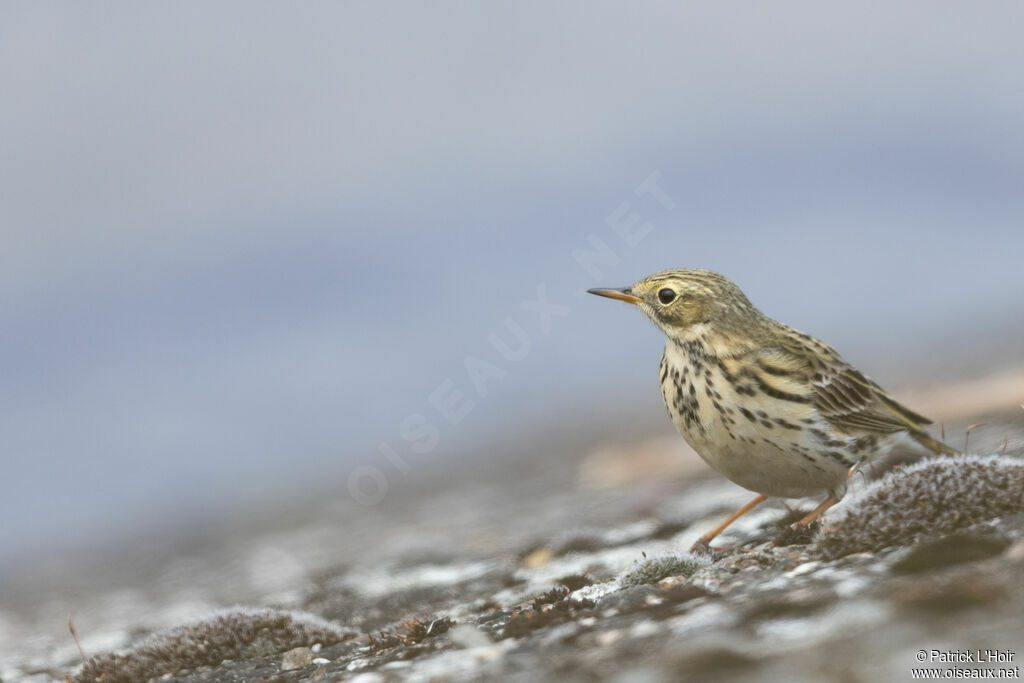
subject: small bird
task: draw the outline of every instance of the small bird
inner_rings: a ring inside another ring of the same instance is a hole
[[[713,468],[733,482],[760,495],[703,536],[690,550],[706,550],[713,538],[768,497],[792,498],[826,494],[823,502],[795,525],[807,527],[844,496],[850,475],[858,467],[893,450],[954,455],[957,451],[926,434],[924,427],[932,422],[898,403],[878,385],[842,359],[836,351],[814,337],[769,318],[754,307],[735,283],[715,272],[697,269],[676,269],[652,274],[629,287],[589,289],[590,293],[635,304],[667,337],[660,365],[661,392],[671,420],[687,442]]]

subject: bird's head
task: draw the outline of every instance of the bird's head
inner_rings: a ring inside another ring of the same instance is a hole
[[[633,303],[670,337],[685,339],[702,325],[729,330],[758,319],[762,316],[736,285],[725,277],[712,271],[695,269],[665,270],[649,276],[628,287],[619,289],[609,288],[590,289],[589,293]]]

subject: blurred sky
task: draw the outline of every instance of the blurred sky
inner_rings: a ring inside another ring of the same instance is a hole
[[[662,409],[655,381],[662,338],[635,310],[579,294],[589,286],[626,284],[665,267],[710,267],[733,277],[765,312],[828,340],[885,385],[956,366],[1014,361],[995,353],[991,337],[1021,319],[1024,272],[1024,7],[1019,3],[895,2],[882,5],[665,3],[104,3],[5,2],[0,9],[0,563],[174,524],[179,517],[213,514],[238,501],[336,479],[339,495],[358,464],[397,474],[376,448],[384,440],[416,465],[399,433],[408,414],[422,414],[441,436],[430,457],[485,444],[491,438],[620,406],[623,413]],[[457,426],[448,424],[428,396],[447,380],[478,403]],[[525,359],[504,360],[487,341],[492,332],[513,343],[508,317],[531,339]],[[615,255],[594,272],[571,255],[597,238]],[[608,216],[634,214],[643,239],[631,247],[608,225]],[[566,313],[547,320],[523,305],[539,288]],[[635,188],[654,174],[673,206]],[[465,368],[465,358],[483,383],[488,395],[479,399]]]

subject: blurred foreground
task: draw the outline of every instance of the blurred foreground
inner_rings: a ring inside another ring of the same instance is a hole
[[[685,579],[682,566],[645,578],[628,577],[650,559],[672,563],[698,536],[751,495],[710,471],[679,439],[625,440],[599,448],[568,448],[475,463],[422,464],[416,480],[375,506],[359,506],[347,496],[327,496],[298,505],[269,505],[246,521],[225,522],[171,544],[163,543],[60,563],[11,582],[0,603],[0,680],[61,680],[81,663],[65,622],[71,613],[88,655],[127,647],[149,634],[234,604],[305,610],[353,631],[354,638],[290,656],[299,662],[292,670],[277,652],[184,671],[175,680],[238,680],[282,674],[286,680],[346,679],[372,671],[371,680],[448,680],[483,676],[503,679],[628,680],[870,681],[907,679],[918,649],[1014,649],[1024,641],[1019,615],[1024,607],[1024,515],[974,526],[939,558],[904,548],[855,554],[829,562],[813,556],[808,545],[771,546],[788,509],[776,500],[739,521],[715,545],[743,544],[743,548]],[[1004,401],[979,413],[950,402],[969,391],[963,386],[929,392],[937,400],[945,395],[948,442],[959,447],[971,424],[971,452],[1024,454],[1024,410]],[[1007,380],[995,378],[986,397]]]

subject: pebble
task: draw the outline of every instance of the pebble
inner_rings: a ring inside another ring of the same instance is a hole
[[[523,566],[531,569],[540,567],[548,563],[553,557],[553,553],[548,549],[542,548],[532,552],[523,559]]]
[[[792,570],[786,573],[786,576],[791,577],[799,576],[813,571],[823,564],[819,561],[811,561],[799,565]]]
[[[313,653],[311,648],[307,647],[298,647],[284,653],[281,666],[281,671],[288,671],[303,668],[310,665],[313,660]]]
[[[1016,542],[1007,550],[1006,555],[1007,559],[1016,562],[1024,561],[1024,539]]]
[[[463,648],[471,648],[488,646],[492,644],[490,639],[487,635],[477,628],[468,624],[455,624],[447,633],[449,639],[456,645]]]
[[[383,674],[375,672],[366,672],[356,675],[350,679],[350,683],[382,683],[386,680]]]

